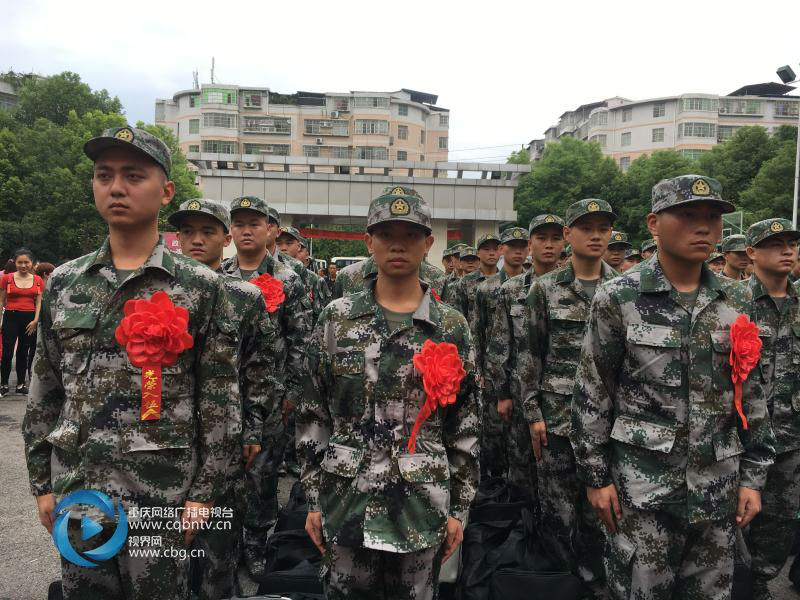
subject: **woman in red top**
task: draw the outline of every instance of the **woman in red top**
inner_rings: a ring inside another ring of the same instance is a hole
[[[19,249],[15,254],[16,272],[4,274],[0,281],[0,306],[5,308],[2,320],[2,331],[3,353],[0,365],[0,395],[9,394],[8,383],[11,370],[12,355],[16,344],[16,365],[17,383],[16,394],[27,394],[26,378],[28,346],[36,329],[40,315],[42,294],[44,287],[41,277],[33,273],[32,253],[26,249]]]

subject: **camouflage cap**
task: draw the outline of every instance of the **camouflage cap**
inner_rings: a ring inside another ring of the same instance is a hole
[[[513,241],[521,241],[527,243],[530,235],[526,229],[519,227],[513,227],[503,231],[500,236],[500,241],[504,244]]]
[[[482,236],[478,239],[475,248],[479,250],[484,243],[491,242],[497,242],[498,244],[502,243],[500,238],[501,237],[495,234],[490,233]]]
[[[531,256],[529,254],[525,259],[523,263],[523,265],[531,265],[533,264],[533,260]]]
[[[734,212],[735,206],[721,197],[722,185],[715,179],[698,175],[684,175],[662,180],[652,188],[652,212],[657,213],[669,208],[691,202],[711,202],[717,204],[724,213]]]
[[[772,218],[756,222],[748,228],[746,235],[747,245],[754,246],[771,237],[779,235],[788,234],[796,239],[800,238],[800,232],[793,227],[792,222],[787,219],[779,218]]]
[[[578,219],[589,214],[599,214],[608,216],[613,224],[616,217],[609,203],[601,199],[590,199],[592,198],[578,201],[570,205],[567,210],[566,217],[566,226],[571,226]]]
[[[290,236],[299,242],[301,242],[302,238],[301,234],[296,228],[289,226],[280,227],[280,231],[278,237],[285,234]]]
[[[461,249],[455,246],[451,246],[453,247],[446,248],[443,252],[442,254],[443,258],[454,256],[458,256],[460,250]]]
[[[626,233],[618,231],[612,231],[612,234],[608,244],[609,247],[616,245],[616,246],[623,245],[629,248],[633,245],[628,241],[628,237]]]
[[[253,196],[244,196],[232,200],[230,204],[230,214],[232,215],[239,210],[251,210],[259,213],[267,217],[269,216],[269,208],[266,202],[260,198]]]
[[[102,151],[114,147],[131,148],[148,157],[162,168],[168,177],[171,173],[171,154],[169,148],[162,140],[142,129],[126,126],[103,130],[101,136],[90,139],[83,145],[84,152],[92,161],[96,161]]]
[[[178,210],[171,214],[168,218],[168,223],[179,229],[184,217],[194,214],[202,214],[210,216],[221,222],[224,227],[226,233],[230,231],[230,215],[227,208],[222,204],[215,200],[202,198],[188,200],[181,203]]]
[[[724,260],[724,255],[719,252],[715,252],[717,251],[711,253],[709,257],[705,262],[708,264],[720,259]]]
[[[746,250],[747,242],[746,236],[741,234],[734,234],[723,239],[721,249],[721,253],[732,252],[743,252]]]
[[[280,227],[281,223],[281,219],[280,215],[277,210],[272,207],[268,207],[268,216],[269,220],[273,221]]]
[[[310,248],[310,244],[309,239],[301,236],[298,241],[299,241],[300,245],[305,248],[308,249]]]
[[[641,243],[640,250],[642,253],[648,250],[653,249],[657,249],[657,243],[655,239],[651,238],[646,240]]]
[[[459,258],[463,259],[469,257],[478,258],[477,251],[474,247],[466,246],[460,250],[459,254]]]
[[[640,258],[641,258],[641,254],[640,254],[639,250],[638,250],[634,248],[629,248],[625,253],[625,259],[633,257]]]
[[[550,226],[554,225],[563,227],[565,223],[563,219],[559,216],[554,214],[541,214],[533,218],[530,223],[528,231],[532,234],[537,229],[544,226]]]
[[[375,225],[386,222],[397,221],[407,222],[418,225],[424,229],[430,234],[432,230],[431,221],[431,212],[426,202],[414,189],[402,186],[392,186],[384,189],[383,193],[371,202],[368,210],[367,231],[369,232]]]

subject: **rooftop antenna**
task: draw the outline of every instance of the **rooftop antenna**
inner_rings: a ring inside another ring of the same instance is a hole
[[[211,83],[214,84],[215,82],[215,73],[214,75],[215,67],[215,61],[214,57],[212,57],[211,66]]]
[[[198,81],[199,74],[197,69],[196,69],[192,72],[193,76],[193,82],[194,88],[192,89],[199,89],[199,79]]]

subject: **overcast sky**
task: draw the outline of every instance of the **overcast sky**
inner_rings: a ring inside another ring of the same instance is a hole
[[[393,91],[403,87],[438,94],[440,105],[451,109],[450,159],[501,160],[512,150],[540,135],[567,109],[617,95],[639,99],[690,92],[726,94],[745,84],[778,80],[774,69],[789,62],[800,75],[798,35],[800,4],[797,0],[682,0],[594,2],[469,2],[392,0],[387,2],[317,1],[292,2],[140,0],[128,3],[50,0],[18,2],[3,0],[0,27],[0,70],[32,71],[47,75],[70,69],[94,88],[104,88],[121,99],[130,122],[154,120],[154,100],[192,86],[192,70],[199,69],[201,83],[209,81],[211,57],[216,57],[216,82],[269,87],[274,91]]]

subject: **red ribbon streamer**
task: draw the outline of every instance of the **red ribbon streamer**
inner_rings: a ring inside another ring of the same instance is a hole
[[[742,424],[744,430],[748,430],[748,423],[743,409],[742,398],[742,384],[759,361],[762,346],[762,342],[759,336],[759,327],[745,315],[739,315],[730,328],[731,350],[729,361],[731,365],[731,378],[734,385],[734,405]]]

